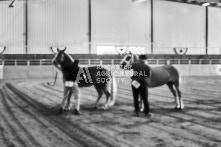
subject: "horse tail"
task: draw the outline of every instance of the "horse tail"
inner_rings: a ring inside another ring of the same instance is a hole
[[[183,75],[179,74],[179,83],[181,86],[182,82],[182,76]]]
[[[117,92],[117,86],[116,79],[114,75],[115,74],[111,74],[111,78],[109,84],[110,84],[109,87],[110,97],[109,106],[113,106],[115,103]]]

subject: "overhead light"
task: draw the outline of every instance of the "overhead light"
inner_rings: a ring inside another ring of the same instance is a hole
[[[0,46],[0,54],[1,54],[6,50],[6,46]]]
[[[214,6],[214,7],[219,5],[216,3],[210,3],[210,6]]]
[[[202,4],[200,5],[205,7],[210,5],[211,4],[207,2],[202,2],[204,3],[200,3]]]
[[[132,2],[136,4],[141,3],[146,1],[148,0],[131,0],[134,1]]]
[[[199,1],[193,0],[194,1],[190,1],[190,3],[195,4],[199,4]]]

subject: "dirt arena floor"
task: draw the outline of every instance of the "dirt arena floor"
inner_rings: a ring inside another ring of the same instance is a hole
[[[53,81],[53,79],[45,80],[8,80],[0,81],[0,147],[90,147],[169,147],[173,147],[177,146],[182,147],[221,147],[221,77],[183,77],[182,92],[184,100],[185,108],[182,112],[174,111],[174,100],[168,88],[164,86],[149,90],[149,100],[153,117],[149,118],[143,116],[135,117],[133,113],[133,105],[131,88],[128,79],[118,85],[118,91],[116,104],[108,110],[93,110],[92,106],[96,100],[97,94],[93,87],[81,89],[82,95],[81,115],[77,116],[73,115],[73,111],[66,112],[61,115],[57,114],[62,97],[63,87],[60,79],[55,86],[48,86],[46,82]],[[104,103],[104,97],[100,104]]]

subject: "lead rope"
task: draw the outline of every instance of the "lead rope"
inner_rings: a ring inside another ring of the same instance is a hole
[[[56,70],[55,79],[53,85],[53,87],[56,83],[58,72]]]
[[[49,82],[47,84],[51,86],[54,86],[56,83],[58,72],[56,71],[54,83],[53,84]]]

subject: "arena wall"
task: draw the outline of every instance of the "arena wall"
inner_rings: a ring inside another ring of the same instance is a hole
[[[158,54],[147,54],[149,60],[150,59],[221,59],[221,55],[176,55]],[[53,59],[54,55],[55,54],[0,54],[0,59],[3,60],[15,60],[19,59],[26,60],[43,59]],[[76,59],[122,59],[122,56],[118,55],[106,55],[88,54],[71,54],[71,55],[74,59],[78,58]]]
[[[151,5],[149,0],[139,4],[132,3],[132,0],[91,0],[91,28],[89,25],[89,5],[88,0],[57,0],[47,0],[45,1],[28,1],[28,6],[27,25],[25,22],[25,1],[16,1],[13,8],[8,8],[7,4],[0,3],[0,20],[3,20],[0,24],[0,46],[6,46],[5,54],[51,54],[50,46],[62,47],[66,45],[68,53],[83,54],[97,54],[96,50],[97,46],[102,45],[127,46],[144,46],[147,53],[152,53],[150,48],[152,43],[154,49],[153,54],[174,54],[173,48],[185,47],[189,48],[186,54],[206,54],[205,44],[206,40],[206,8],[200,6],[188,4],[173,2],[158,0],[153,0],[153,42],[151,42]],[[220,31],[221,19],[221,8],[216,8],[208,7],[208,54],[221,54],[221,38]],[[89,42],[89,32],[91,30],[91,42]],[[25,44],[26,40],[28,44],[27,49]],[[91,44],[91,52],[88,51]],[[25,25],[28,28],[26,33]]]

